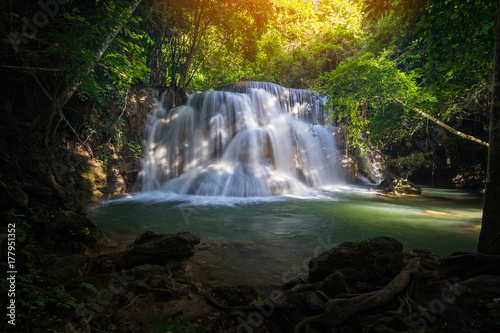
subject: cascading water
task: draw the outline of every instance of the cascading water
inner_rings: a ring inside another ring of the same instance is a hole
[[[319,106],[319,100],[304,90],[288,89],[274,84],[255,82],[236,84],[222,87],[217,90],[190,95],[186,105],[175,108],[167,112],[160,101],[149,114],[145,131],[145,157],[142,161],[142,169],[139,176],[143,191],[159,190],[183,194],[244,197],[297,194],[303,193],[314,187],[344,183],[335,136],[337,132],[336,127],[315,125],[322,122],[324,117]]]
[[[191,95],[186,105],[167,111],[163,108],[161,99],[148,116],[144,146],[146,154],[143,160],[139,183],[143,192],[130,194],[100,203],[91,210],[91,217],[111,239],[130,240],[149,230],[161,233],[189,231],[208,241],[209,246],[187,265],[193,269],[193,276],[204,276],[209,283],[219,280],[225,285],[258,284],[262,283],[281,284],[293,268],[300,267],[320,246],[324,250],[345,241],[360,241],[369,237],[384,235],[401,240],[405,247],[425,248],[444,256],[457,250],[472,251],[476,248],[481,215],[482,203],[477,195],[447,190],[423,189],[429,196],[392,198],[380,197],[369,186],[345,185],[341,164],[347,157],[336,147],[345,145],[344,134],[329,126],[311,125],[322,121],[324,116],[317,100],[306,91],[287,89],[276,85],[261,83],[245,83],[222,87],[217,90]],[[320,191],[312,191],[311,187],[325,187]],[[445,200],[436,200],[441,195]]]

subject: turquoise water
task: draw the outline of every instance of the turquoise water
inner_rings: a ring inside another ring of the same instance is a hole
[[[248,241],[274,249],[277,257],[295,256],[304,252],[311,253],[347,241],[358,241],[375,236],[389,236],[398,239],[406,247],[428,249],[440,255],[447,255],[456,251],[475,251],[480,225],[482,200],[473,194],[452,190],[424,188],[424,196],[392,198],[377,195],[376,191],[369,187],[346,186],[337,188],[318,190],[301,197],[231,198],[223,197],[182,196],[161,192],[129,194],[122,198],[104,201],[90,210],[90,216],[110,238],[120,240],[132,239],[148,230],[163,233],[189,231],[205,239],[216,241]]]

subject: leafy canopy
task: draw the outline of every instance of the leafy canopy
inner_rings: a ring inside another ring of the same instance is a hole
[[[432,102],[434,99],[429,95],[423,92],[416,82],[417,76],[414,72],[406,73],[398,69],[395,63],[389,59],[390,53],[385,52],[377,56],[369,52],[362,52],[356,57],[347,59],[334,70],[323,75],[318,82],[321,86],[320,90],[327,95],[328,104],[334,111],[329,116],[335,121],[344,121],[348,123],[347,127],[351,137],[358,138],[363,133],[369,133],[374,141],[381,147],[387,147],[407,139],[420,126],[414,120],[414,115],[403,108],[399,100],[406,104],[413,105]]]
[[[311,88],[318,77],[326,71],[332,70],[345,59],[355,54],[359,49],[362,43],[363,33],[361,29],[362,15],[358,2],[340,1],[330,1],[274,0],[273,15],[259,44],[260,49],[255,70],[256,74],[266,79],[289,87],[302,88]]]

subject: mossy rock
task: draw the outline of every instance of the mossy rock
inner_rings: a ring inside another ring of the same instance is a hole
[[[416,195],[422,195],[423,193],[422,189],[417,185],[408,181],[399,181],[394,188],[394,192],[397,194]]]
[[[103,187],[107,184],[107,171],[105,165],[102,164],[104,163],[99,162],[95,162],[88,165],[87,171],[84,176],[91,182],[93,191]]]
[[[359,242],[357,255],[355,257],[356,263],[355,267],[360,272],[362,281],[367,281],[387,283],[395,277],[399,273],[403,266],[403,253],[402,255],[403,246],[400,242],[392,238],[386,237],[376,237]]]
[[[309,277],[311,281],[321,281],[337,270],[342,269],[350,269],[359,273],[359,280],[368,282],[385,283],[389,282],[401,269],[403,265],[402,243],[390,237],[376,237],[362,241],[358,243],[346,242],[324,252],[310,261],[309,266]]]
[[[395,179],[389,180],[385,179],[378,187],[378,189],[387,194],[400,195],[422,195],[423,193],[422,189],[417,185],[411,182],[401,179]]]
[[[341,270],[336,270],[331,274],[326,277],[321,283],[321,289],[326,295],[333,296],[337,295],[341,293],[347,292],[348,286],[346,282],[346,278]]]

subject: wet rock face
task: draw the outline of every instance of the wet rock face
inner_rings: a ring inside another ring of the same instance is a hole
[[[154,92],[150,89],[142,89],[135,95],[131,97],[127,106],[125,117],[128,123],[130,128],[127,134],[130,139],[136,142],[141,142],[143,133],[144,126],[148,112],[154,107],[155,101],[153,96]]]
[[[331,280],[336,282],[331,286],[323,286],[326,288],[342,289],[345,283],[351,281],[344,281],[350,279],[368,282],[372,282],[385,284],[392,280],[403,267],[403,256],[402,252],[403,246],[399,241],[389,237],[375,237],[357,243],[349,242],[345,242],[331,249],[324,252],[317,257],[312,259],[309,264],[309,279],[314,282],[323,280],[336,271],[341,270],[338,276],[332,276]],[[356,274],[346,274],[347,270],[356,272]]]
[[[133,248],[124,254],[121,261],[123,266],[128,267],[132,267],[144,264],[154,264],[159,265],[167,263],[170,260],[180,260],[190,257],[193,253],[194,246],[200,243],[200,238],[188,232],[181,232],[173,234],[158,234],[148,231],[137,238],[133,244]]]

